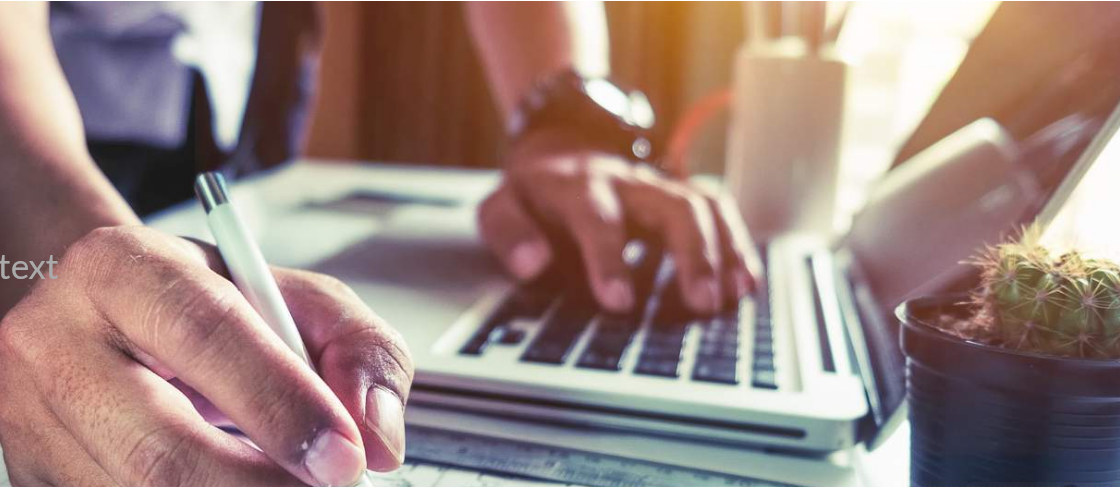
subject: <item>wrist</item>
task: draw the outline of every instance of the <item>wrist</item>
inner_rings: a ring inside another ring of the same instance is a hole
[[[525,160],[532,160],[543,155],[554,154],[564,152],[570,153],[593,152],[600,151],[596,143],[578,132],[565,130],[560,128],[536,128],[521,134],[517,137],[509,140],[506,147],[506,160],[510,163]]]
[[[546,145],[571,144],[566,150],[592,150],[613,154],[629,160],[646,160],[650,155],[650,145],[647,135],[654,122],[652,109],[643,93],[636,91],[626,92],[604,78],[585,77],[573,69],[566,69],[541,80],[528,93],[510,116],[507,125],[507,147],[513,154],[525,147],[539,148],[542,138]]]

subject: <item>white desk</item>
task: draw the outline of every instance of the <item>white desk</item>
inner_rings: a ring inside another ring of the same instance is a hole
[[[300,220],[277,221],[267,218],[270,212],[293,205],[319,201],[326,205],[353,191],[355,181],[362,181],[362,189],[384,195],[445,199],[469,203],[475,200],[496,182],[495,172],[407,166],[298,163],[271,174],[255,177],[235,186],[232,196],[260,240],[273,243],[261,247],[267,258],[274,264],[295,267],[308,267],[360,241],[378,228],[376,218],[357,218],[352,214],[316,212],[314,217],[338,219],[329,239],[313,232],[291,231],[308,223]],[[609,453],[626,453],[638,455],[670,451],[684,464],[701,466],[715,458],[742,458],[745,463],[780,465],[790,472],[789,480],[809,477],[818,478],[813,483],[830,487],[845,485],[875,487],[895,487],[907,484],[907,431],[905,427],[876,452],[868,454],[859,450],[838,453],[833,464],[814,463],[722,447],[685,447],[678,443],[633,435],[583,435],[554,426],[540,425],[518,427],[488,419],[464,423],[462,428],[503,433],[511,437],[530,437],[562,443],[566,447]],[[150,225],[170,233],[210,239],[204,217],[198,205],[191,203],[150,219]],[[468,484],[494,485],[495,480],[464,472],[410,467],[405,473],[436,482],[424,487],[444,487],[444,482],[458,483],[455,487],[464,487]],[[438,417],[410,407],[409,421],[440,422]],[[291,238],[277,239],[261,238],[272,232],[281,232]],[[3,469],[0,464],[0,487],[8,487]],[[821,478],[836,478],[835,482],[820,481]],[[527,487],[536,483],[516,484]]]

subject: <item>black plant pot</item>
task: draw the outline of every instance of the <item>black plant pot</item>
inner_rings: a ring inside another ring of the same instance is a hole
[[[1120,486],[1120,360],[1112,361],[1062,358],[1019,352],[963,340],[929,325],[938,315],[947,314],[967,319],[973,313],[964,295],[952,295],[907,301],[896,312],[903,324],[900,343],[907,358],[907,399],[911,429],[911,482],[914,487],[981,486]]]

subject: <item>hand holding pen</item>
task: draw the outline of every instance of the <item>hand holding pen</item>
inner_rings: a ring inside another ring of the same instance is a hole
[[[231,277],[247,300],[281,341],[311,370],[316,370],[306,346],[274,277],[262,254],[229,198],[223,176],[217,173],[205,173],[198,176],[195,187],[198,197],[206,212],[210,228]],[[367,485],[369,480],[363,475],[355,481],[341,481],[337,479],[353,479],[350,473],[354,466],[346,458],[349,440],[339,431],[328,431],[319,435],[314,443],[308,445],[307,457],[323,454],[327,461],[323,472],[314,472],[309,464],[309,470],[316,479],[334,478],[326,482],[331,485]],[[371,429],[399,464],[403,459],[403,424],[399,424],[403,412],[396,407],[400,400],[390,391],[375,385],[366,401],[366,421],[380,422],[383,418],[370,416],[371,411],[377,414],[388,413],[387,419],[402,430],[391,432],[392,438],[388,438],[373,424]],[[374,328],[355,328],[354,335]],[[331,283],[337,287],[344,288],[340,283]],[[348,297],[357,300],[351,291]]]
[[[338,280],[308,272],[276,268],[270,270],[318,375],[270,329],[267,321],[225,275],[227,269],[215,246],[170,236],[140,225],[96,229],[70,246],[56,268],[57,279],[42,281],[4,317],[0,332],[0,429],[3,433],[4,452],[14,484],[23,486],[76,485],[91,487],[204,485],[211,487],[341,486],[359,480],[367,467],[383,471],[398,468],[404,448],[403,399],[407,398],[412,371],[409,355],[398,335]],[[261,450],[257,450],[206,422],[199,411],[219,410]]]

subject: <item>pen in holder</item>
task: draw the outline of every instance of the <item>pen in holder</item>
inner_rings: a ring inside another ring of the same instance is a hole
[[[847,65],[833,56],[830,49],[809,49],[803,40],[795,38],[746,44],[738,53],[732,92],[731,122],[729,128],[725,180],[754,236],[761,241],[784,232],[810,233],[826,236],[832,234],[838,174],[839,150]]]

